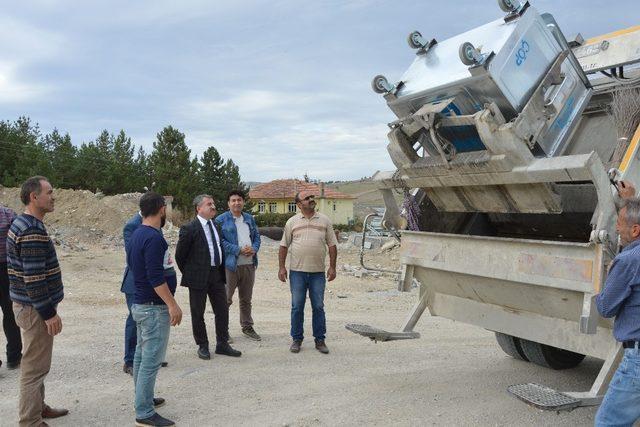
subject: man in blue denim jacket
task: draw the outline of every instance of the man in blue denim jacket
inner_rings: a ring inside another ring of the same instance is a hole
[[[628,198],[619,213],[616,226],[623,249],[613,260],[603,289],[596,297],[597,309],[604,318],[615,317],[613,333],[616,340],[622,343],[624,349],[624,356],[610,383],[606,394],[596,415],[595,426],[630,426],[640,418],[640,218],[640,198]]]
[[[242,211],[245,201],[244,193],[236,189],[228,193],[227,199],[229,210],[216,218],[216,222],[220,225],[222,232],[222,242],[225,255],[225,264],[227,295],[227,303],[231,305],[235,289],[238,288],[239,302],[240,322],[243,334],[249,338],[258,341],[262,340],[260,335],[255,332],[251,313],[253,288],[255,280],[255,272],[258,262],[257,253],[260,247],[261,239],[255,221],[251,215]]]

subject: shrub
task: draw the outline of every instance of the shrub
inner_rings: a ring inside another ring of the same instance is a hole
[[[264,213],[256,215],[255,219],[258,227],[284,227],[288,219],[295,215],[295,213]]]
[[[333,226],[334,230],[337,230],[343,232],[349,232],[353,231],[360,232],[362,231],[362,222],[355,222],[357,223],[347,224],[334,224]]]

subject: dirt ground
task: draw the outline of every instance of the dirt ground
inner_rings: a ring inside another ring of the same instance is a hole
[[[167,359],[170,365],[159,372],[155,395],[167,398],[167,405],[158,411],[181,425],[207,426],[226,425],[296,426],[341,425],[592,425],[595,408],[579,408],[569,413],[542,412],[518,401],[506,392],[507,385],[531,381],[564,390],[588,390],[602,362],[588,357],[577,369],[557,372],[509,358],[496,345],[492,332],[425,314],[416,327],[422,339],[375,344],[344,329],[348,322],[365,323],[392,330],[399,327],[417,298],[417,290],[399,294],[391,277],[356,277],[343,272],[327,286],[326,301],[329,356],[315,351],[310,333],[310,309],[307,305],[305,329],[308,336],[299,355],[288,352],[290,300],[288,286],[276,280],[277,243],[266,241],[261,250],[253,301],[255,327],[264,340],[256,343],[241,336],[236,302],[231,308],[231,333],[235,340],[233,346],[243,352],[241,359],[215,355],[209,362],[198,359],[191,333],[187,290],[179,287],[177,298],[185,313],[182,325],[172,328]],[[48,404],[70,409],[69,416],[49,422],[53,426],[111,426],[134,425],[132,378],[122,372],[123,332],[127,306],[119,289],[124,260],[122,248],[99,245],[80,251],[58,247],[65,285],[65,298],[59,309],[65,327],[55,341],[53,366],[46,382]],[[19,371],[0,370],[0,426],[15,425]],[[357,249],[341,244],[338,265],[358,265]],[[397,267],[396,255],[372,254],[369,263]],[[214,335],[211,309],[207,314],[210,337]],[[4,336],[0,333],[0,346],[5,346]]]

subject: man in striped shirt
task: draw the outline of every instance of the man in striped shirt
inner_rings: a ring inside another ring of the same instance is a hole
[[[15,218],[9,230],[7,238],[7,256],[10,291],[16,322],[22,330],[24,351],[21,366],[19,405],[19,426],[47,426],[42,418],[55,418],[68,414],[67,409],[53,409],[44,403],[44,380],[50,369],[54,336],[62,331],[62,321],[57,312],[57,307],[63,298],[63,285],[55,248],[43,223],[44,215],[54,210],[53,188],[45,177],[37,176],[27,179],[22,185],[20,197],[25,207],[25,212]]]
[[[285,264],[286,258],[289,253],[289,278],[292,297],[291,320],[291,329],[292,343],[289,350],[293,353],[300,352],[304,334],[304,309],[307,290],[312,308],[312,328],[316,349],[326,355],[330,351],[325,343],[326,325],[324,306],[324,294],[326,282],[334,280],[336,276],[337,240],[330,219],[325,215],[315,211],[316,205],[314,192],[308,191],[301,191],[295,195],[294,199],[300,212],[289,219],[285,225],[284,231],[279,250],[279,269],[278,278],[285,283],[287,279],[287,270]],[[327,249],[329,254],[329,268],[325,266]]]

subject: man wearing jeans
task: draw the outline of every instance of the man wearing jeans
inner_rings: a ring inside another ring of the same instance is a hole
[[[334,280],[336,276],[337,240],[331,222],[328,217],[315,211],[316,204],[314,192],[306,191],[296,194],[295,201],[300,212],[289,219],[286,224],[279,251],[279,271],[278,276],[281,281],[286,282],[287,278],[287,271],[285,265],[287,254],[290,253],[290,273],[289,278],[292,297],[291,326],[292,343],[290,347],[291,352],[296,353],[300,351],[304,335],[304,309],[307,289],[312,307],[312,326],[316,349],[326,355],[329,351],[325,343],[326,323],[324,307],[325,273],[325,259],[328,246],[330,260],[326,275],[328,281]]]
[[[624,247],[612,262],[603,290],[596,298],[597,309],[603,317],[615,317],[613,333],[616,340],[622,343],[624,349],[624,356],[610,383],[602,403],[596,415],[595,426],[630,426],[640,418],[640,198],[628,198],[619,213],[616,228],[619,234],[621,243]]]
[[[127,264],[133,273],[136,288],[134,302],[131,308],[132,315],[137,327],[137,344],[133,364],[133,374],[135,393],[136,426],[174,426],[174,422],[163,417],[156,413],[154,408],[165,404],[164,399],[153,397],[156,377],[158,371],[165,356],[168,342],[170,325],[175,326],[181,323],[182,312],[174,298],[177,280],[170,251],[161,231],[166,221],[166,206],[163,196],[153,192],[147,192],[140,198],[140,212],[143,218],[142,223],[132,235],[127,250]]]

